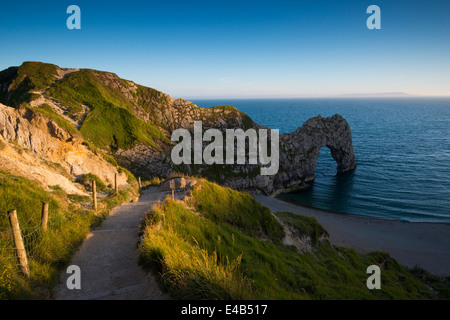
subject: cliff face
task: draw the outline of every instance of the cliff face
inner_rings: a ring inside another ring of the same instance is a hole
[[[0,104],[0,170],[2,171],[40,181],[45,186],[59,186],[69,194],[87,195],[81,185],[75,182],[78,177],[88,173],[92,173],[100,177],[106,184],[113,183],[114,175],[117,171],[116,167],[110,164],[83,145],[83,140],[80,135],[75,135],[68,132],[55,121],[41,114],[28,110],[19,110]],[[118,186],[127,184],[126,174],[118,175]]]
[[[282,151],[280,152],[282,172],[274,180],[276,192],[280,191],[280,189],[295,189],[305,183],[307,184],[315,178],[314,172],[321,147],[329,147],[332,156],[337,164],[337,173],[340,174],[356,169],[355,156],[352,141],[351,130],[346,120],[341,116],[337,114],[331,117],[324,118],[320,116],[315,117],[308,120],[303,125],[293,132],[282,136],[281,139]]]
[[[314,179],[314,170],[320,148],[329,147],[337,165],[337,172],[342,173],[352,170],[356,167],[350,127],[339,114],[329,118],[316,117],[309,120],[292,133],[281,135],[279,141],[279,172],[272,176],[260,176],[260,165],[249,164],[237,165],[173,165],[170,156],[174,143],[170,141],[172,132],[176,129],[183,128],[193,131],[194,121],[202,121],[203,130],[215,128],[223,132],[227,129],[265,129],[244,113],[230,106],[221,106],[205,109],[183,99],[174,99],[168,95],[154,89],[141,86],[131,81],[121,79],[113,73],[84,69],[62,69],[57,66],[39,63],[28,62],[19,67],[14,67],[0,72],[0,101],[21,110],[16,110],[2,106],[0,117],[0,133],[8,142],[15,141],[21,146],[40,156],[48,157],[51,161],[59,163],[74,177],[87,170],[109,180],[113,169],[93,164],[106,162],[80,143],[86,141],[112,156],[122,165],[137,175],[144,177],[167,177],[176,172],[200,175],[237,189],[258,190],[270,194],[309,187]],[[30,111],[43,109],[49,110],[74,130],[65,130],[55,121],[49,121]]]
[[[346,120],[341,115],[336,115],[326,118],[319,116],[310,119],[292,133],[281,135],[279,139],[279,172],[272,176],[260,175],[261,164],[254,165],[248,164],[248,158],[245,165],[183,165],[175,169],[170,159],[169,152],[163,153],[144,145],[138,145],[128,150],[120,150],[117,155],[122,163],[128,167],[132,167],[142,175],[150,174],[167,177],[173,172],[178,170],[192,174],[199,174],[222,183],[235,189],[252,191],[259,190],[266,194],[276,194],[281,192],[305,189],[311,186],[315,178],[314,171],[321,147],[327,147],[331,150],[331,154],[337,164],[337,174],[343,174],[356,168],[356,163],[352,140],[351,130]],[[237,117],[235,122],[226,122],[221,116],[217,122],[208,122],[203,126],[204,131],[210,128],[217,128],[223,132],[227,129],[245,128],[241,118]],[[187,128],[193,136],[193,123],[198,120],[205,119],[205,114],[185,113],[183,121],[179,124],[181,128]],[[254,123],[253,128],[265,128]],[[169,108],[173,114],[177,115],[176,110]]]
[[[310,187],[315,179],[315,175],[314,171],[320,151],[321,147],[328,147],[337,164],[337,173],[340,174],[356,169],[356,164],[354,150],[352,144],[351,130],[346,120],[341,115],[333,115],[335,116],[325,118],[318,116],[310,119],[295,131],[284,135],[280,135],[279,142],[279,168],[278,173],[272,176],[264,176],[256,174],[229,178],[224,177],[227,184],[236,189],[253,190],[259,190],[267,194],[276,194],[288,191],[300,190]],[[259,172],[258,166],[252,165],[247,165],[240,168],[241,172]]]

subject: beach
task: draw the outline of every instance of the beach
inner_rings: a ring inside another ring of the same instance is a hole
[[[317,209],[304,207],[286,202],[273,197],[258,195],[254,198],[273,212],[288,212],[308,216],[314,216],[329,233],[329,240],[333,245],[351,248],[360,253],[367,253],[378,250],[387,252],[401,264],[411,268],[417,266],[426,270],[435,275],[442,276],[450,276],[450,224],[442,223],[403,222],[392,220],[383,220],[329,212]]]

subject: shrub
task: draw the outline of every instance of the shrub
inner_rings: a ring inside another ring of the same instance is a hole
[[[92,187],[91,184],[92,180],[96,182],[96,190],[98,191],[102,191],[106,190],[106,186],[100,178],[94,174],[90,173],[84,175],[78,179],[78,182],[84,185],[86,189],[86,190],[90,191]]]

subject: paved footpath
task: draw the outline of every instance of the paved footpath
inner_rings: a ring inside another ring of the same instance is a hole
[[[139,239],[138,232],[139,226],[147,211],[154,203],[164,198],[169,193],[160,191],[159,187],[152,187],[144,191],[138,202],[128,203],[115,208],[98,229],[90,232],[79,250],[74,256],[70,264],[80,266],[81,274],[81,289],[68,290],[66,282],[71,275],[63,272],[60,279],[60,283],[54,288],[55,299],[62,300],[153,300],[170,299],[167,295],[161,292],[156,281],[152,275],[144,271],[137,263],[139,254],[137,246]]]

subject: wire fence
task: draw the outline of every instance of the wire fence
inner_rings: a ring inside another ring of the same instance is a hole
[[[42,214],[43,208],[37,208],[32,213],[24,214],[17,210],[17,217],[21,235],[28,260],[38,260],[45,251],[45,241],[42,241],[46,232],[42,226]],[[7,212],[0,212],[0,274],[6,267],[20,270],[20,265],[17,253],[17,247],[14,241],[13,229],[8,217],[9,213]],[[50,230],[58,229],[62,222],[58,214],[51,214],[48,216],[47,227]]]

